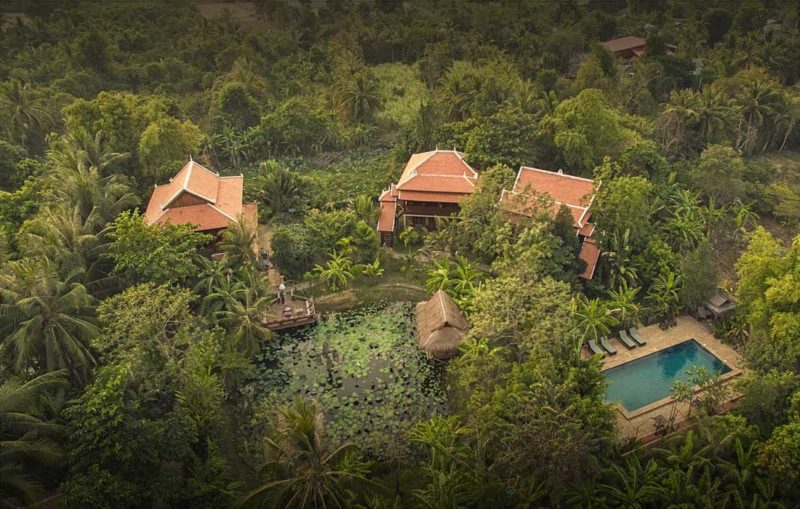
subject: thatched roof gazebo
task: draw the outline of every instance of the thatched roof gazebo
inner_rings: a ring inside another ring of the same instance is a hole
[[[416,324],[419,340],[419,346],[429,357],[441,360],[451,358],[457,354],[458,348],[465,331],[469,328],[469,324],[455,302],[444,291],[440,290],[434,294],[430,300],[421,302],[416,305]]]

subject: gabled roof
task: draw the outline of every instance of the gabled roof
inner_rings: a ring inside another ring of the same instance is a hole
[[[449,193],[459,195],[470,194],[474,192],[478,177],[478,173],[463,160],[464,154],[454,150],[438,150],[413,154],[409,160],[396,186],[400,199],[414,200],[414,198],[404,198],[404,192],[439,193]]]
[[[647,42],[644,38],[633,36],[624,37],[613,39],[602,43],[602,45],[612,52],[614,53],[644,46]]]
[[[548,196],[554,201],[551,210],[554,216],[563,204],[571,210],[575,227],[579,229],[586,225],[590,216],[589,210],[594,198],[595,186],[593,180],[569,175],[560,172],[555,172],[523,166],[519,171],[513,187],[511,191],[504,190],[501,195],[501,207],[508,212],[520,215],[529,215],[529,210],[538,202],[537,193]]]
[[[243,175],[222,177],[191,159],[168,184],[156,186],[152,194],[144,217],[148,224],[169,222],[175,224],[193,223],[198,231],[214,230],[226,227],[231,223],[237,221],[244,211],[243,200]],[[191,202],[182,206],[176,206],[176,201],[184,195],[192,196]]]

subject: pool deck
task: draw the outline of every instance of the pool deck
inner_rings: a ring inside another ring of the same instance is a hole
[[[629,350],[616,338],[608,340],[617,351],[615,356],[606,356],[602,361],[602,368],[605,370],[645,356],[691,339],[694,339],[710,352],[730,367],[731,371],[721,377],[725,380],[730,380],[742,374],[742,357],[731,347],[724,344],[713,336],[711,332],[695,319],[689,316],[677,317],[677,325],[666,330],[662,330],[656,325],[639,328],[639,334],[647,341],[646,345]],[[673,408],[672,398],[666,398],[631,412],[626,411],[621,405],[617,404],[619,433],[622,440],[634,438],[646,443],[657,438],[654,418],[660,415],[667,419]],[[688,404],[681,404],[678,409],[677,425],[686,420],[690,409]]]

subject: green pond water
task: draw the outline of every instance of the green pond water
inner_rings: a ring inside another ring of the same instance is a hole
[[[394,303],[388,305],[330,314],[318,324],[281,335],[265,346],[257,361],[258,376],[249,385],[257,401],[287,402],[297,397],[313,398],[321,404],[326,417],[326,431],[343,440],[353,441],[365,452],[381,457],[392,455],[407,447],[406,431],[415,423],[428,418],[435,412],[445,412],[445,396],[438,367],[421,353],[417,347],[412,304]]]

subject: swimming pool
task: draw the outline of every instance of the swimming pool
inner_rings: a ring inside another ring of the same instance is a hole
[[[681,343],[604,371],[608,384],[606,396],[607,402],[620,402],[627,411],[633,411],[670,396],[673,381],[688,379],[687,370],[694,366],[703,366],[710,372],[724,374],[732,369],[704,348],[694,338]]]

